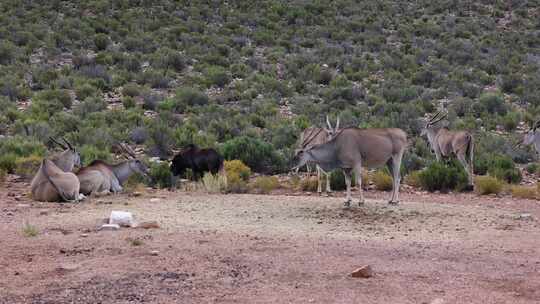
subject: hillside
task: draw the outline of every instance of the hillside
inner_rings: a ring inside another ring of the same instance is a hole
[[[417,138],[425,115],[446,107],[449,127],[474,131],[479,165],[485,164],[489,155],[504,154],[523,164],[534,158],[530,149],[512,147],[519,137],[515,129],[522,129],[540,116],[540,1],[530,1],[380,1],[189,1],[25,1],[7,0],[0,2],[0,134],[6,137],[0,142],[0,167],[8,171],[14,171],[17,159],[45,155],[49,136],[64,136],[81,148],[85,164],[96,158],[111,159],[111,146],[119,140],[141,145],[149,156],[169,157],[170,151],[192,143],[220,148],[228,158],[239,158],[259,172],[282,172],[288,170],[299,133],[308,125],[323,125],[327,113],[333,119],[339,115],[342,125],[366,127],[400,127],[407,131],[412,143],[404,165],[405,172],[421,169],[433,158],[424,140]]]

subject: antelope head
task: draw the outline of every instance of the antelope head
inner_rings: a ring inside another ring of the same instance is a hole
[[[422,130],[420,135],[423,136],[427,135],[428,131],[429,130],[436,124],[447,117],[447,113],[445,113],[441,115],[441,110],[434,115],[434,116],[427,120],[427,121],[423,129]]]
[[[325,128],[328,134],[328,140],[332,139],[338,132],[339,130],[340,120],[339,116],[338,116],[335,127],[332,127],[328,115],[326,117],[326,121],[328,128]]]
[[[131,170],[144,176],[148,176],[149,170],[148,166],[138,159],[137,158],[135,153],[130,147],[125,144],[121,143],[117,144],[120,148],[125,154],[122,154],[128,159],[127,161]]]
[[[63,143],[57,140],[52,137],[48,137],[52,142],[56,144],[64,150],[60,155],[60,158],[70,161],[72,161],[74,167],[81,167],[81,159],[80,154],[72,144],[63,137],[61,138],[63,142]]]

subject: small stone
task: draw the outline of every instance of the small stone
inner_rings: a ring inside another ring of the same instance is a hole
[[[115,231],[120,229],[120,226],[117,224],[104,224],[97,230],[104,231]]]
[[[157,221],[148,221],[146,222],[138,223],[137,228],[148,229],[159,229],[160,227],[160,226]]]
[[[48,215],[48,211],[40,211],[39,215]]]
[[[373,271],[370,265],[366,265],[355,270],[351,273],[351,276],[355,278],[369,278],[373,276]]]
[[[138,197],[142,195],[142,193],[137,191],[136,191],[132,193],[131,196],[136,197]]]
[[[151,250],[150,255],[154,256],[158,256],[159,255],[159,251],[155,250],[153,251],[152,252]]]
[[[158,198],[154,198],[150,199],[151,204],[152,203],[156,203],[160,201],[160,199]]]
[[[112,224],[119,224],[120,226],[127,227],[133,227],[135,224],[133,216],[131,212],[121,211],[112,211],[110,216],[109,223]]]
[[[433,300],[429,303],[432,304],[443,304],[446,302],[441,298],[437,298]]]
[[[80,237],[84,237],[85,238],[89,236],[90,235],[86,233],[82,233],[80,236]]]
[[[533,218],[531,214],[529,213],[521,213],[523,214],[519,214],[517,217],[518,220],[532,220]]]

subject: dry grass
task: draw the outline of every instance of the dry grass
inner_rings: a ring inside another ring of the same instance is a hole
[[[202,184],[205,190],[209,193],[220,193],[225,191],[228,187],[227,178],[225,175],[221,174],[217,174],[215,175],[208,172],[203,176],[202,180]]]
[[[509,189],[513,197],[520,198],[531,199],[535,199],[539,197],[539,195],[537,187],[519,186],[513,186]]]
[[[257,193],[266,194],[270,193],[273,190],[279,187],[280,187],[279,181],[277,177],[273,176],[260,176],[256,178],[255,178],[253,182],[251,184],[252,189],[256,191]]]
[[[35,226],[27,222],[25,222],[22,229],[22,232],[25,237],[36,237],[39,233],[39,229]]]
[[[386,173],[382,171],[376,171],[371,178],[374,184],[376,189],[380,191],[388,191],[392,189],[393,185],[392,177]]]
[[[489,176],[478,176],[475,180],[475,190],[478,194],[483,195],[492,194],[496,194],[500,193],[503,189],[504,187],[504,183],[497,179],[497,178]]]

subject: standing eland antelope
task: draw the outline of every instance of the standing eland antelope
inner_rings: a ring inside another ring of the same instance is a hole
[[[533,145],[536,151],[539,158],[540,158],[540,120],[539,120],[534,123],[534,124],[532,129],[529,129],[523,138],[522,142],[517,145]]]
[[[439,112],[427,121],[425,126],[421,132],[421,136],[426,136],[430,145],[436,156],[437,162],[449,157],[453,154],[456,155],[459,161],[467,172],[469,184],[469,189],[473,187],[474,183],[473,178],[474,141],[471,133],[467,131],[451,131],[445,127],[438,127],[435,125],[446,117],[447,113],[440,116],[441,112]]]
[[[397,204],[399,200],[400,168],[402,158],[407,146],[407,138],[406,134],[403,130],[395,128],[368,129],[350,128],[340,129],[328,142],[299,151],[298,156],[298,163],[296,167],[300,167],[310,162],[316,162],[322,169],[327,171],[339,168],[343,169],[345,177],[347,192],[345,207],[350,207],[351,197],[351,174],[354,170],[360,194],[359,206],[365,202],[362,186],[362,166],[373,168],[387,165],[393,177],[393,189],[391,198],[388,204]]]
[[[340,122],[339,117],[337,119],[336,126],[332,127],[328,116],[326,116],[326,122],[329,128],[321,128],[313,127],[307,128],[301,133],[298,147],[295,151],[295,157],[297,157],[299,152],[315,145],[321,144],[326,142],[332,138],[338,131]],[[322,192],[322,176],[324,175],[326,178],[326,192],[328,193],[332,192],[330,185],[330,172],[324,171],[316,162],[315,164],[317,172],[317,191],[320,195]],[[308,173],[312,172],[311,171],[308,162],[306,165]],[[295,169],[298,173],[299,168]]]
[[[134,152],[124,144],[119,144],[119,147],[131,158],[115,165],[108,164],[107,162],[99,160],[95,160],[87,166],[82,168],[77,172],[77,176],[80,182],[80,191],[85,195],[105,195],[111,192],[116,193],[123,190],[122,185],[132,174],[137,173],[147,176],[148,172],[148,168],[144,163],[137,159]]]
[[[55,163],[47,159],[44,159],[37,173],[34,177],[31,183],[31,191],[33,199],[40,201],[50,202],[55,201],[63,201],[70,202],[79,200],[80,196],[79,192],[80,186],[79,180],[75,174],[70,172],[65,172],[58,167]]]

